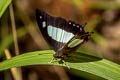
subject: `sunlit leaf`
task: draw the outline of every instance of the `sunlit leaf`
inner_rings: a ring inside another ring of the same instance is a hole
[[[13,0],[0,0],[0,19],[1,17],[11,2]]]
[[[74,54],[69,55],[71,56],[71,58],[69,57],[68,59],[68,57],[65,59],[67,63],[70,67],[71,68],[78,70],[87,72],[98,76],[108,80],[119,80],[120,76],[120,65],[114,63],[110,61],[103,59],[102,60],[98,58],[82,54],[83,53],[75,53],[75,55]],[[27,53],[20,55],[4,61],[0,63],[0,69],[1,71],[4,70],[14,67],[24,66],[31,65],[41,64],[42,66],[43,64],[52,65],[47,63],[51,60],[51,59],[53,56],[54,51],[48,50],[45,51],[39,51]],[[58,63],[59,60],[55,60],[53,64],[56,65],[61,65],[59,64]],[[80,56],[75,56],[78,55]],[[89,58],[87,59],[84,58]],[[76,58],[78,59],[75,59]],[[88,60],[90,61],[87,61]],[[93,60],[95,61],[92,61]]]

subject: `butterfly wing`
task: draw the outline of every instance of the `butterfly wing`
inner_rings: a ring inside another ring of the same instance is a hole
[[[81,32],[84,31],[82,25],[76,24],[72,21],[66,21],[65,19],[58,17],[54,17],[49,15],[43,11],[42,11],[38,9],[36,11],[36,16],[37,22],[39,26],[41,32],[43,36],[52,48],[52,49],[56,51],[63,47],[75,34],[81,31]]]

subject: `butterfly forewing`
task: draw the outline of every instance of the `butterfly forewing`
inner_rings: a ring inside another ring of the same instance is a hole
[[[39,26],[41,32],[43,36],[46,40],[52,49],[56,51],[56,54],[54,54],[54,58],[62,58],[63,60],[64,56],[65,56],[69,54],[79,48],[81,45],[89,40],[89,36],[91,36],[92,32],[86,32],[85,33],[84,28],[86,24],[81,25],[69,20],[70,21],[66,21],[65,19],[58,17],[54,17],[49,15],[43,11],[42,11],[38,9],[36,11],[36,16],[37,22]]]
[[[65,19],[58,17],[53,17],[49,15],[43,11],[42,11],[38,9],[36,11],[36,16],[39,27],[42,34],[47,41],[54,50],[56,51],[63,47],[74,35],[76,33],[79,31],[77,27],[73,27],[72,24],[68,24],[70,23],[65,20]],[[72,31],[75,29],[77,31]]]

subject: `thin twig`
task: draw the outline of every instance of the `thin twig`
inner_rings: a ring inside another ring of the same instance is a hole
[[[18,42],[17,38],[16,29],[15,21],[13,8],[12,3],[11,3],[9,7],[10,9],[10,16],[11,20],[12,30],[13,34],[14,42],[15,51],[16,55],[19,55],[19,51]]]
[[[13,76],[14,80],[17,80],[17,69],[16,68],[12,68],[10,69]],[[5,49],[5,54],[7,59],[10,59],[11,58],[11,54],[8,49]]]
[[[19,55],[19,50],[17,36],[16,27],[15,22],[14,13],[12,3],[11,3],[9,7],[10,11],[10,15],[12,28],[13,36],[14,41],[15,53],[17,55]],[[21,68],[17,68],[16,71],[17,71],[16,76],[17,74],[17,80],[22,80],[22,73]]]

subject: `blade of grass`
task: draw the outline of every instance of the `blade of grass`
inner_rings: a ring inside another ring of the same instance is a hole
[[[103,60],[99,60],[88,62],[67,62],[67,63],[70,67],[71,68],[78,70],[87,72],[101,77],[105,79],[112,80],[119,80],[120,76],[120,65],[114,63],[105,59],[101,59]],[[48,64],[46,65],[52,65],[47,63],[51,60],[51,59],[53,56],[54,55],[50,53],[54,53],[54,52],[50,50],[45,50],[47,51],[40,51],[32,52],[20,55],[4,61],[0,63],[0,70],[3,70],[15,67],[24,66],[31,65],[35,65],[39,64],[44,65]],[[54,65],[61,65],[59,64],[58,64],[58,60],[56,60],[55,62],[54,60]],[[84,58],[88,58],[90,56],[85,57],[84,55]],[[81,59],[79,56],[77,59]],[[91,57],[89,58],[93,58],[95,57]],[[79,54],[81,54],[80,52]]]
[[[9,7],[10,11],[10,16],[12,29],[13,37],[14,42],[15,54],[18,55],[19,55],[19,50],[17,37],[16,26],[15,21],[14,12],[12,4],[12,2]]]
[[[0,18],[1,18],[3,14],[11,2],[13,0],[0,0]]]
[[[19,49],[17,37],[16,27],[15,20],[13,7],[12,2],[9,7],[10,13],[11,24],[12,28],[13,38],[14,43],[15,53],[17,55],[19,55]],[[22,80],[22,72],[20,67],[18,68],[16,68],[16,70],[17,80]]]
[[[14,80],[18,80],[17,77],[17,68],[12,68],[10,69],[12,74],[12,75],[14,79]],[[11,58],[11,54],[8,49],[5,49],[5,54],[7,59],[10,59]]]

